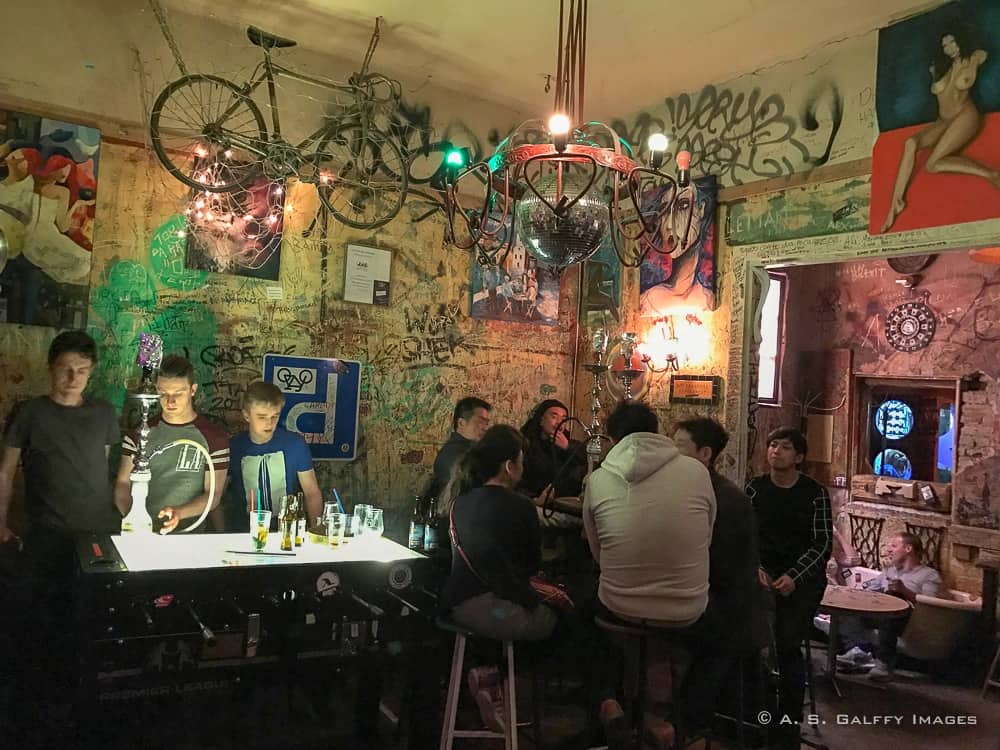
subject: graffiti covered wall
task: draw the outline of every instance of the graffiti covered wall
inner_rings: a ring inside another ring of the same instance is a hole
[[[530,325],[474,321],[468,317],[469,255],[442,247],[443,224],[436,216],[416,224],[404,213],[377,233],[361,233],[330,222],[328,243],[322,243],[317,232],[302,236],[316,214],[317,202],[312,187],[295,185],[288,192],[296,211],[287,216],[280,276],[276,282],[185,269],[181,190],[143,148],[107,144],[102,168],[106,182],[97,218],[89,328],[99,345],[102,359],[93,377],[93,391],[121,407],[128,387],[138,374],[133,364],[140,331],[155,331],[164,337],[166,351],[185,353],[196,367],[199,410],[233,431],[243,428],[239,405],[247,383],[260,376],[263,353],[352,358],[363,361],[360,456],[354,463],[321,463],[316,466],[324,489],[335,484],[351,502],[364,496],[389,509],[402,508],[426,475],[438,446],[447,437],[454,400],[474,392],[495,404],[495,420],[519,424],[542,393],[568,396],[572,373],[572,348],[576,293],[575,284],[562,284],[559,325],[541,330]],[[0,367],[0,408],[5,414],[15,400],[46,391],[44,355],[52,330],[0,325],[4,355]],[[344,257],[349,240],[394,251],[391,308],[343,303]]]

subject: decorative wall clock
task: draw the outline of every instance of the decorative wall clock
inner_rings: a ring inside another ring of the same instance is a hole
[[[907,302],[899,305],[890,311],[886,319],[885,330],[886,340],[897,350],[907,352],[913,352],[927,347],[933,338],[936,328],[936,322],[933,310],[922,302]]]

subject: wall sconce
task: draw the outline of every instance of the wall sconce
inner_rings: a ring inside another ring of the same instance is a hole
[[[675,329],[673,316],[667,316],[656,321],[647,339],[639,347],[643,363],[648,370],[655,373],[674,372],[679,371],[679,364],[680,348]]]

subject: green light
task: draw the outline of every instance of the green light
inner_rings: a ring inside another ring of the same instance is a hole
[[[460,167],[464,165],[465,159],[460,149],[453,149],[446,152],[445,163],[450,167]]]

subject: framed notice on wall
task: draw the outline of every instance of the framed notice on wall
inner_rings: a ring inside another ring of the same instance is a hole
[[[348,245],[345,276],[344,301],[389,306],[389,295],[390,275],[392,252],[385,250],[355,245]]]
[[[671,403],[702,405],[718,403],[721,394],[722,378],[717,376],[675,375],[671,378],[670,387],[670,399]]]
[[[314,459],[353,460],[357,454],[358,419],[360,403],[360,362],[327,358],[311,358],[272,354],[265,354],[263,368],[263,379],[278,386],[285,396],[285,403],[278,422],[289,431],[301,434],[309,446]]]

